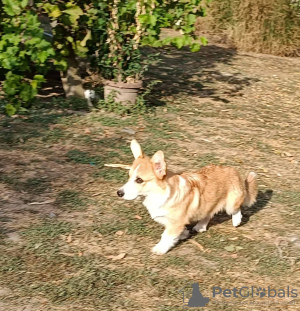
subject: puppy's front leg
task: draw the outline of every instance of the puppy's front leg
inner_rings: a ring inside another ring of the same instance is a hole
[[[167,225],[167,226],[161,237],[161,239],[159,243],[155,245],[152,249],[152,252],[158,255],[161,255],[166,253],[179,241],[181,233],[185,230],[185,226],[183,225],[174,225],[176,226]]]

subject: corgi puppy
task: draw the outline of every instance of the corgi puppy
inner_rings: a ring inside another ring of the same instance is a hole
[[[222,166],[211,165],[204,167],[197,172],[177,174],[170,172],[167,168],[163,151],[158,151],[150,158],[145,156],[140,145],[136,140],[132,140],[131,145],[131,149],[135,159],[129,171],[129,181],[117,191],[117,195],[127,200],[133,200],[140,196],[146,197],[143,203],[151,215],[152,219],[163,225],[165,229],[158,244],[153,247],[152,252],[159,255],[167,253],[179,240],[188,238],[189,232],[185,226],[188,224],[196,224],[192,229],[198,232],[202,232],[206,231],[207,225],[214,214],[225,210],[227,214],[232,215],[232,223],[234,227],[239,226],[242,219],[241,206],[245,206],[249,207],[255,203],[257,194],[256,173],[250,172],[244,181],[235,168]]]

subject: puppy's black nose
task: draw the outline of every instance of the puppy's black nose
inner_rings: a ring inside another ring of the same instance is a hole
[[[124,191],[123,190],[119,190],[118,189],[117,194],[119,197],[123,197],[124,195]]]

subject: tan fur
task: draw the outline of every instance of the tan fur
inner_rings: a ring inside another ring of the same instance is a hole
[[[199,226],[203,224],[204,232],[207,224],[213,215],[224,209],[230,215],[234,215],[240,211],[241,206],[250,206],[255,203],[257,192],[255,173],[250,173],[244,181],[235,168],[222,166],[210,165],[205,167],[194,173],[188,173],[176,174],[166,169],[166,165],[164,161],[163,153],[160,151],[151,158],[146,157],[142,152],[140,157],[136,158],[132,165],[129,174],[130,187],[136,187],[137,193],[146,197],[144,204],[149,211],[153,219],[165,225],[166,229],[164,235],[175,237],[176,243],[187,224],[195,223],[200,221]],[[144,182],[140,184],[131,179],[133,174],[136,174],[135,178],[141,178]],[[156,172],[160,169],[159,173]]]

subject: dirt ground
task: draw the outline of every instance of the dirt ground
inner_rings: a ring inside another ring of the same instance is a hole
[[[148,115],[122,117],[102,111],[89,112],[43,109],[31,110],[27,116],[0,117],[0,311],[95,310],[149,310],[166,311],[181,310],[183,306],[181,288],[197,281],[203,296],[210,298],[206,310],[300,310],[300,299],[287,297],[287,287],[300,290],[300,169],[299,165],[300,147],[300,60],[253,54],[243,54],[222,46],[210,45],[195,53],[170,49],[161,50],[162,61],[151,69],[147,79],[160,79],[153,95],[157,108]],[[136,138],[149,156],[159,149],[165,151],[168,166],[173,169],[192,171],[210,163],[235,166],[244,174],[252,170],[258,174],[259,192],[257,204],[243,211],[243,224],[233,229],[229,215],[221,214],[214,217],[207,232],[192,236],[163,256],[152,255],[150,250],[159,240],[163,228],[152,221],[140,201],[125,202],[116,196],[116,191],[127,179],[127,171],[104,167],[105,162],[130,164],[133,159],[128,145],[132,138]],[[238,298],[212,297],[212,289],[217,286],[226,289],[240,288],[244,286],[266,289],[285,290],[285,298]]]

